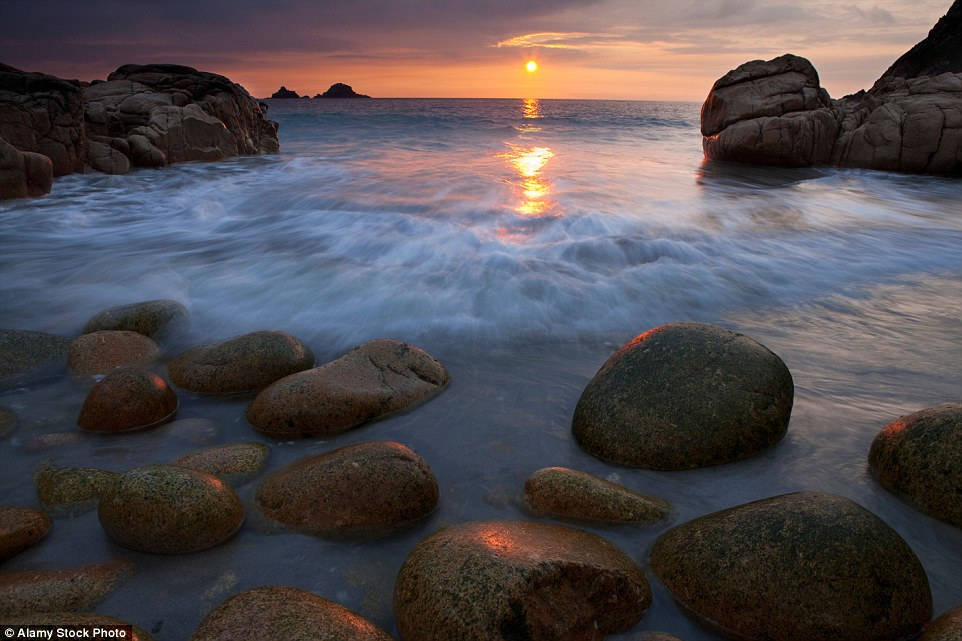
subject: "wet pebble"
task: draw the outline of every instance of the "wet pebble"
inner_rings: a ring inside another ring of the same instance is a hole
[[[106,563],[53,570],[32,570],[0,573],[0,615],[9,616],[41,612],[82,611],[91,609],[133,572],[133,565],[125,561],[111,561]]]
[[[80,375],[90,375],[107,373],[119,367],[127,366],[146,365],[155,359],[159,353],[159,347],[153,340],[136,332],[126,331],[99,331],[82,335],[74,340],[69,346],[68,367],[72,373]]]
[[[0,389],[56,375],[62,373],[66,364],[67,354],[71,339],[47,333],[12,329],[0,329]]]
[[[639,493],[617,484],[584,472],[562,467],[550,467],[538,470],[528,478],[525,484],[525,498],[528,508],[537,515],[573,520],[615,524],[658,521],[668,515],[671,505],[659,498]]]
[[[175,460],[174,464],[214,475],[232,484],[239,484],[251,479],[260,473],[266,463],[270,450],[267,445],[255,442],[245,442],[212,447],[187,454]]]
[[[48,534],[52,526],[52,521],[45,513],[33,508],[9,506],[1,506],[0,511],[0,561],[10,558],[43,540]]]
[[[116,481],[118,474],[105,470],[93,468],[57,467],[47,464],[37,470],[34,478],[38,499],[45,506],[53,509],[55,514],[77,515],[95,508],[99,500],[112,486]]]
[[[183,304],[173,300],[160,299],[112,307],[102,311],[92,317],[85,326],[82,333],[86,334],[104,330],[114,330],[131,331],[149,337],[164,333],[176,325],[186,324],[189,312]]]

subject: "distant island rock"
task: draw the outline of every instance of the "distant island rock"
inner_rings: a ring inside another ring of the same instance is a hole
[[[833,100],[820,85],[817,71],[807,59],[789,54],[767,61],[750,61],[727,73],[714,84],[701,110],[701,128],[706,158],[779,166],[804,166],[827,165],[943,175],[962,175],[962,0],[956,0],[923,41],[899,58],[869,90]]]
[[[283,84],[278,90],[269,97],[272,99],[300,99],[302,96],[292,90],[287,89]]]
[[[334,83],[322,94],[318,94],[314,96],[315,99],[342,98],[356,98],[369,99],[370,96],[356,93],[351,86],[343,83]]]
[[[102,81],[88,83],[62,79],[41,73],[25,72],[0,63],[0,199],[42,195],[49,192],[53,177],[90,170],[113,174],[125,174],[133,167],[160,167],[179,162],[222,159],[233,156],[278,152],[277,123],[266,119],[266,106],[254,100],[244,88],[223,76],[183,66],[163,64],[123,65]]]

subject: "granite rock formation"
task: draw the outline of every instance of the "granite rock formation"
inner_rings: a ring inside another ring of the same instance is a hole
[[[176,65],[124,65],[108,76],[107,82],[81,83],[39,73],[26,72],[0,64],[0,142],[0,166],[0,198],[36,196],[49,192],[51,178],[90,169],[113,174],[124,174],[134,167],[158,167],[184,161],[217,160],[233,156],[277,152],[277,124],[265,118],[266,107],[251,97],[242,87],[222,76]]]
[[[808,60],[789,54],[767,61],[750,61],[722,76],[712,88],[701,110],[701,127],[706,158],[783,166],[831,165],[919,173],[962,175],[962,0],[957,0],[926,38],[894,63],[870,89],[834,101],[820,85],[817,72]]]
[[[369,99],[370,96],[356,93],[351,86],[343,83],[334,83],[322,94],[318,94],[314,96],[315,99],[340,98],[356,98]]]
[[[289,89],[282,85],[278,90],[270,96],[270,99],[300,99],[301,97],[297,92]]]

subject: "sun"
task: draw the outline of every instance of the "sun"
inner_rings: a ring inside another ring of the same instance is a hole
[[[526,72],[533,73],[537,71],[539,67],[536,61],[530,59],[525,66]]]

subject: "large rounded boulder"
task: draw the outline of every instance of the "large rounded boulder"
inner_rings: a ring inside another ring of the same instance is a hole
[[[178,399],[163,379],[149,371],[131,368],[123,368],[111,372],[93,387],[86,397],[78,418],[78,426],[87,431],[114,433],[149,428],[171,421],[178,408]]]
[[[243,640],[272,641],[393,641],[392,637],[383,630],[362,617],[338,604],[306,591],[290,587],[273,586],[247,590],[228,599],[213,610],[194,632],[189,641],[239,641]]]
[[[795,390],[790,372],[779,357],[749,337],[718,327],[697,323],[668,324],[645,332],[613,354],[586,387],[576,407],[572,427],[578,443],[593,456],[615,463],[652,469],[675,470],[726,463],[751,456],[778,442],[787,431]]]
[[[615,545],[596,535],[560,525],[520,521],[491,521],[467,523],[445,528],[419,543],[403,563],[395,583],[394,602],[395,615],[401,641],[503,641],[510,638],[531,641],[569,641],[593,639],[626,631],[638,622],[652,600],[643,571]]]
[[[224,542],[235,534],[243,522],[244,512],[240,499],[228,485],[218,478],[202,472],[172,465],[152,465],[133,469],[119,476],[116,481],[101,497],[98,509],[100,523],[110,538],[122,546],[140,551],[163,554],[180,554],[204,550]]]
[[[846,498],[828,494],[803,492],[765,499],[698,518],[666,532],[655,542],[651,554],[651,568],[686,611],[729,638],[747,641],[888,641],[913,637],[933,614],[929,583],[919,560],[901,537],[875,515]]]
[[[223,395],[245,393],[257,391],[286,376],[313,367],[314,355],[300,340],[286,333],[278,331],[257,331],[218,343],[191,348],[174,358],[167,366],[172,382],[179,387],[202,394]]]
[[[265,479],[257,493],[257,501],[264,514],[274,520],[299,531],[327,538],[373,537],[385,535],[415,523],[430,514],[437,505],[439,491],[436,479],[429,465],[412,450],[398,443],[382,441],[356,444],[294,462]]]
[[[336,360],[319,367],[283,378],[261,392],[250,405],[247,412],[248,421],[262,433],[277,439],[303,438],[334,435],[403,410],[433,397],[447,385],[450,376],[441,363],[419,348],[390,339],[379,339],[361,345]]]
[[[186,307],[177,301],[161,299],[112,307],[102,311],[92,317],[85,326],[82,333],[86,334],[104,330],[122,330],[135,332],[148,337],[154,337],[175,325],[182,324],[186,321],[188,314]]]
[[[926,513],[962,528],[962,404],[948,404],[927,409],[899,418],[884,428],[873,441],[869,456],[870,466],[877,479],[888,490],[907,499]]]

